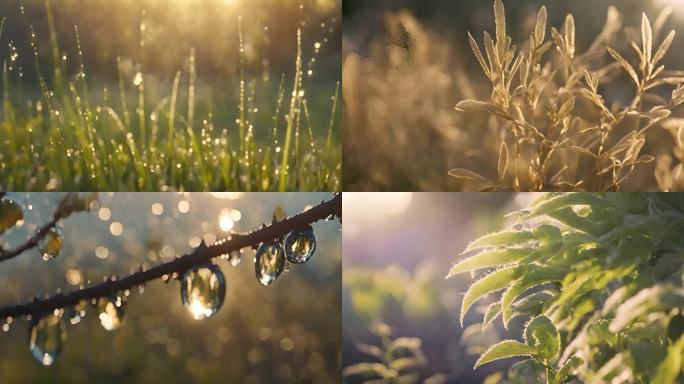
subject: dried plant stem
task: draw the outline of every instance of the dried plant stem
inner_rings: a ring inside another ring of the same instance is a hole
[[[113,277],[100,284],[67,293],[59,293],[54,296],[44,299],[34,299],[32,302],[0,308],[0,319],[30,315],[34,316],[48,313],[56,309],[73,306],[80,302],[109,296],[160,278],[165,275],[181,274],[195,266],[208,262],[212,259],[225,254],[248,247],[256,247],[261,243],[273,240],[284,236],[293,230],[306,227],[312,223],[334,216],[341,217],[342,207],[342,199],[341,194],[336,194],[333,198],[298,214],[245,234],[234,234],[228,239],[221,240],[208,246],[203,242],[193,251],[170,262],[161,264],[152,268],[140,271],[120,279]]]

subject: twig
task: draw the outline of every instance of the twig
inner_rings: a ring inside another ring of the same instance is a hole
[[[42,239],[56,226],[59,221],[68,217],[72,213],[86,210],[88,200],[81,200],[76,193],[69,192],[65,195],[60,202],[57,209],[54,213],[51,220],[39,228],[33,236],[22,244],[15,248],[10,250],[5,250],[0,247],[0,262],[6,261],[15,257],[30,249],[35,248]],[[77,207],[73,204],[78,201],[83,202],[87,202]]]
[[[120,279],[113,277],[100,284],[66,293],[59,293],[52,297],[44,299],[34,299],[32,302],[0,308],[0,319],[30,315],[39,316],[57,309],[76,305],[80,302],[109,296],[135,287],[164,276],[176,273],[180,276],[186,271],[194,267],[208,262],[214,258],[247,247],[256,247],[261,243],[273,240],[281,237],[296,229],[303,228],[314,222],[335,216],[341,217],[342,207],[342,201],[341,194],[337,193],[333,198],[296,215],[270,224],[246,234],[234,234],[228,239],[224,239],[208,246],[203,242],[193,252],[177,258],[173,261],[159,265],[147,270],[142,270]]]

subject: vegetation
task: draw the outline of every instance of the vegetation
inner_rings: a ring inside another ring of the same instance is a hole
[[[557,18],[544,7],[530,20],[519,16],[509,23],[501,0],[494,1],[495,32],[479,40],[469,33],[466,41],[449,43],[444,37],[422,26],[409,12],[403,10],[387,16],[385,34],[368,43],[367,54],[357,53],[365,45],[350,37],[344,64],[345,131],[356,132],[345,139],[345,151],[354,154],[345,169],[345,183],[356,189],[411,190],[550,191],[677,191],[681,186],[681,119],[674,116],[683,102],[684,73],[675,66],[682,63],[666,55],[675,40],[675,31],[666,29],[672,9],[666,7],[653,20],[642,13],[640,26],[623,28],[623,16],[615,6],[609,6],[604,25],[592,41],[585,42],[576,31],[576,25],[594,18],[583,13],[579,20],[569,13],[559,28],[549,28],[546,22]],[[518,45],[513,38],[520,29],[525,37]],[[364,142],[373,142],[373,154],[364,148]],[[470,73],[472,63],[480,73]],[[549,3],[552,11],[561,7]],[[474,60],[463,59],[474,54]]]
[[[474,303],[493,292],[504,292],[486,310],[482,326],[486,327],[499,317],[507,328],[512,319],[519,316],[530,317],[523,332],[523,341],[505,340],[493,345],[481,355],[475,367],[500,359],[522,356],[523,360],[513,365],[503,383],[597,383],[614,382],[637,383],[679,383],[684,377],[681,357],[684,352],[684,330],[682,323],[684,263],[681,234],[684,229],[684,196],[677,193],[562,193],[544,195],[528,208],[512,214],[518,219],[512,229],[489,234],[472,241],[464,251],[473,255],[454,265],[448,276],[471,272],[483,276],[469,287],[462,300],[461,321]]]
[[[229,85],[237,88],[236,106],[224,105],[230,102],[225,89],[216,90],[198,75],[195,48],[188,49],[185,67],[165,80],[147,71],[146,62],[159,66],[146,42],[147,25],[144,13],[140,23],[139,55],[135,62],[117,57],[118,81],[116,85],[98,84],[98,76],[87,75],[78,26],[73,31],[74,56],[69,55],[58,40],[51,1],[45,0],[49,40],[48,61],[41,56],[41,41],[31,23],[23,39],[30,41],[37,86],[24,84],[29,73],[19,63],[21,53],[11,39],[2,70],[3,99],[0,129],[0,177],[3,190],[242,190],[249,191],[336,190],[340,188],[341,153],[338,144],[338,88],[325,89],[324,103],[312,99],[315,63],[323,42],[311,42],[311,50],[304,48],[306,28],[290,36],[292,76],[282,75],[276,86],[262,76],[248,76],[245,63],[246,49],[253,46],[243,37],[242,18],[238,20],[238,74]]]

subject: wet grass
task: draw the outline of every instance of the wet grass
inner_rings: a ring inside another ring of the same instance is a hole
[[[49,0],[45,4],[50,34],[49,61],[41,57],[36,36],[31,25],[30,40],[40,91],[31,92],[24,82],[24,70],[17,62],[19,53],[11,41],[2,69],[2,112],[0,116],[0,190],[188,190],[293,191],[340,190],[341,152],[339,141],[339,86],[323,91],[316,87],[309,72],[318,52],[318,46],[310,59],[302,53],[303,38],[301,31],[291,39],[297,53],[292,62],[293,74],[282,74],[276,84],[258,77],[250,78],[244,72],[244,46],[242,31],[236,38],[240,40],[240,78],[226,80],[232,89],[218,89],[225,79],[212,79],[212,85],[197,76],[194,48],[187,54],[187,65],[167,81],[146,72],[143,58],[145,48],[141,38],[139,61],[131,66],[130,60],[118,59],[118,84],[109,86],[88,75],[84,63],[78,28],[73,28],[77,57],[69,57],[60,47]],[[229,92],[240,93],[232,105],[223,105]],[[70,75],[67,64],[75,60],[78,70]],[[141,23],[141,37],[146,25]]]

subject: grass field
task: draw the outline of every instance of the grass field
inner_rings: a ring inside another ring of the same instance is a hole
[[[239,10],[225,17],[236,33],[214,38],[236,42],[226,46],[235,52],[212,51],[213,56],[226,55],[231,71],[198,60],[208,60],[207,54],[198,55],[195,46],[179,53],[182,42],[165,41],[155,44],[154,34],[163,36],[167,24],[153,25],[156,14],[142,9],[133,49],[134,57],[120,56],[115,52],[113,77],[101,69],[102,57],[112,53],[82,49],[81,40],[87,40],[89,48],[99,38],[73,24],[70,37],[57,17],[65,13],[60,7],[67,4],[77,10],[79,4],[45,1],[42,14],[20,7],[18,14],[0,15],[4,24],[13,24],[12,36],[0,36],[0,43],[8,47],[2,55],[2,111],[0,115],[0,190],[211,190],[279,191],[292,190],[339,190],[341,161],[338,95],[340,74],[317,76],[329,66],[317,62],[325,49],[339,50],[334,43],[338,17],[335,12],[320,27],[302,22],[291,33],[273,37],[273,41],[289,50],[289,62],[275,68],[269,67],[267,54],[257,56],[254,30],[261,30],[268,38],[269,28],[253,18],[241,17]],[[167,46],[174,63],[181,63],[173,71],[159,65],[160,50]],[[160,12],[158,3],[148,0],[153,11]],[[97,69],[92,72],[88,69],[90,62]],[[206,7],[219,5],[207,0]],[[308,12],[302,4],[300,15]],[[199,47],[203,53],[213,48]],[[282,8],[284,3],[272,0]]]

